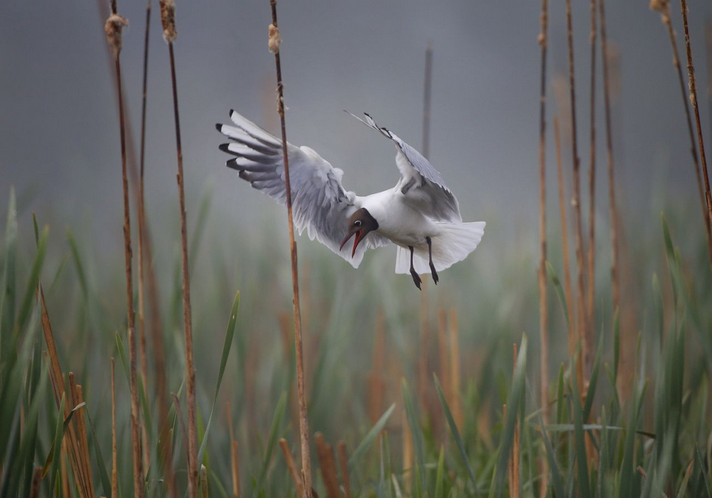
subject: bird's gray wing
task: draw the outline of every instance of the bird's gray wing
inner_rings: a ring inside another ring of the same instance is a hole
[[[349,113],[364,124],[392,141],[397,149],[396,164],[401,174],[401,178],[396,186],[404,195],[406,200],[410,202],[421,212],[437,221],[462,222],[458,201],[452,192],[445,184],[440,174],[425,157],[414,148],[406,143],[388,129],[378,126],[368,113],[364,113],[365,120]]]
[[[366,250],[388,244],[389,240],[373,232],[369,233],[359,246],[353,259],[348,245],[340,252],[339,247],[347,232],[348,218],[358,209],[354,204],[355,194],[344,189],[341,183],[343,171],[333,166],[308,147],[298,147],[287,143],[294,223],[300,235],[306,229],[311,240],[316,239],[357,268]],[[230,111],[230,116],[235,126],[217,124],[215,128],[232,141],[219,146],[221,150],[236,157],[225,162],[227,166],[238,171],[240,178],[249,182],[255,188],[275,199],[282,205],[286,205],[286,191],[282,147],[280,140],[234,111]]]

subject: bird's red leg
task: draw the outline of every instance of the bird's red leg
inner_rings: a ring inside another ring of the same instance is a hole
[[[419,290],[423,290],[421,288],[421,279],[417,272],[415,270],[413,264],[414,253],[414,249],[413,246],[408,246],[410,250],[410,273],[416,286]]]
[[[432,241],[430,237],[426,237],[426,241],[428,245],[429,251],[429,264],[431,271],[432,277],[435,284],[437,285],[439,281],[439,277],[436,271],[432,258]]]

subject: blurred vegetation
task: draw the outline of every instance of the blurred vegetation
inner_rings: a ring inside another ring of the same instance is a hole
[[[393,275],[393,255],[388,249],[371,253],[357,272],[318,244],[299,238],[310,429],[321,434],[335,456],[338,483],[345,483],[336,448],[339,441],[346,442],[351,496],[511,496],[515,484],[521,496],[539,496],[541,489],[556,497],[712,496],[712,413],[709,400],[712,359],[712,280],[698,208],[691,200],[669,206],[666,219],[649,213],[627,221],[622,253],[623,305],[617,314],[612,310],[606,250],[599,250],[596,284],[596,361],[581,393],[566,348],[568,333],[557,275],[562,275],[559,233],[550,233],[549,301],[552,372],[548,407],[538,406],[538,306],[533,233],[519,233],[509,240],[497,230],[505,221],[488,217],[488,235],[475,254],[442,275],[442,284],[427,284],[426,325],[421,322],[421,298],[409,277]],[[34,219],[10,193],[0,254],[1,297],[0,322],[0,496],[28,496],[37,466],[41,496],[78,496],[67,439],[83,431],[95,495],[109,496],[112,461],[110,359],[116,358],[116,422],[118,483],[121,496],[131,495],[132,477],[123,267],[118,227],[98,243],[78,225],[63,231],[59,219]],[[286,240],[278,220],[262,214],[265,230],[241,233],[223,213],[211,213],[211,191],[207,188],[189,221],[200,439],[204,474],[200,488],[211,496],[232,496],[231,438],[237,441],[241,496],[295,496],[296,492],[276,440],[285,437],[298,466],[298,434],[289,265]],[[169,389],[185,403],[180,270],[176,219],[153,224]],[[148,340],[148,383],[142,395],[142,416],[148,444],[145,486],[149,497],[168,494],[158,460],[159,430],[152,351]],[[57,400],[50,379],[50,355],[43,330],[38,288],[42,286],[68,395]],[[186,489],[185,445],[174,408],[169,417],[178,490]],[[317,495],[331,496],[320,469],[316,443],[312,440]],[[69,371],[81,389],[84,406],[71,399]],[[519,462],[518,480],[511,477],[508,462],[514,448]],[[516,369],[511,344],[519,345]],[[462,367],[452,371],[453,355]]]

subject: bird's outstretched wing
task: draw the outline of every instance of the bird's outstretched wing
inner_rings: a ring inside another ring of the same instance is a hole
[[[386,245],[389,240],[371,231],[359,246],[353,258],[349,246],[339,251],[339,246],[346,235],[348,219],[358,209],[354,204],[355,194],[344,189],[341,183],[343,171],[333,167],[313,150],[307,147],[298,147],[287,143],[294,222],[300,234],[306,229],[311,240],[316,239],[357,268],[367,249]],[[220,149],[234,157],[226,162],[227,166],[238,171],[240,178],[249,182],[255,188],[275,199],[282,205],[286,205],[286,189],[281,139],[277,138],[232,110],[229,115],[235,126],[216,124],[217,130],[230,139],[230,143],[220,144]]]
[[[401,174],[401,178],[396,186],[408,201],[412,203],[419,211],[437,221],[462,222],[458,201],[452,192],[445,184],[439,172],[417,150],[406,143],[388,129],[378,126],[368,113],[364,113],[365,120],[350,113],[349,114],[377,132],[393,141],[397,149],[396,164]]]

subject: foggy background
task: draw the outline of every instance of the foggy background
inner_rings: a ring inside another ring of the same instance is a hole
[[[344,187],[363,195],[392,187],[398,178],[392,145],[341,111],[367,112],[416,148],[421,148],[424,50],[430,40],[434,51],[430,159],[459,198],[464,220],[488,220],[488,231],[508,240],[536,230],[538,189],[539,1],[360,1],[338,2],[322,0],[305,2],[281,1],[279,7],[288,137],[291,143],[311,146],[334,166],[344,169]],[[4,206],[11,184],[26,201],[25,214],[34,209],[41,221],[51,218],[69,226],[83,225],[96,242],[107,241],[117,248],[121,232],[120,154],[117,107],[99,7],[95,2],[9,2],[0,6],[0,204]],[[283,212],[277,204],[253,190],[223,165],[227,157],[216,148],[222,141],[213,124],[227,121],[230,107],[273,132],[277,132],[274,61],[267,49],[268,1],[211,1],[177,2],[178,39],[175,44],[189,218],[196,213],[200,194],[208,180],[214,182],[214,208],[234,227],[255,230],[266,220],[284,222]],[[650,11],[646,1],[607,1],[608,42],[618,51],[619,82],[613,108],[618,193],[625,217],[657,215],[662,204],[680,199],[696,201],[697,194],[681,97],[667,35],[658,14]],[[155,227],[177,219],[175,143],[167,46],[162,39],[157,2],[153,2],[149,70],[146,160],[146,187],[150,224]],[[558,225],[552,116],[558,111],[564,135],[563,165],[570,179],[569,109],[556,104],[553,80],[563,80],[560,91],[568,99],[564,1],[550,1],[548,133],[549,223]],[[128,110],[138,149],[145,1],[119,2],[119,13],[130,19],[121,56]],[[589,169],[589,3],[574,0],[579,146],[583,180]],[[708,1],[692,0],[689,5],[703,126],[708,133],[704,23],[711,7]],[[600,50],[598,46],[598,216],[607,219],[607,189]],[[678,2],[671,3],[680,50],[685,50]]]

